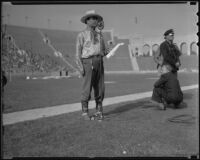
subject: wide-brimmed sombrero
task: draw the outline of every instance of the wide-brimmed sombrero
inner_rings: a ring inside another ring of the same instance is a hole
[[[104,20],[103,19],[103,17],[96,13],[95,10],[89,10],[89,12],[88,10],[82,18],[81,17],[81,22],[86,24],[86,19],[93,16],[97,17],[98,21]]]

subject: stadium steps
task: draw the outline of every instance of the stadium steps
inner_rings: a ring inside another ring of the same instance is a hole
[[[129,46],[129,53],[132,65],[133,71],[139,71],[139,68],[136,57],[133,57],[131,53],[131,47],[129,44],[128,48]]]
[[[42,31],[50,40],[53,47],[58,51],[62,53],[65,58],[73,67],[76,67],[75,59],[76,45],[75,47],[76,42],[76,38],[78,33],[76,32],[69,31],[53,30],[49,30],[43,29]],[[70,66],[66,65],[70,68]]]
[[[130,57],[129,52],[129,40],[127,39],[119,39],[115,37],[114,41],[115,45],[119,43],[124,43],[124,45],[120,46],[116,52],[114,56],[109,59],[106,59],[106,57],[104,63],[105,65],[105,70],[108,71],[133,71],[133,70]]]
[[[134,71],[139,71],[139,68],[136,57],[132,57],[132,63]]]

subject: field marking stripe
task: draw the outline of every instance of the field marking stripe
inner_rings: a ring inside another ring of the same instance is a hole
[[[22,111],[15,112],[4,114],[3,115],[3,125],[7,125],[25,121],[38,119],[41,118],[53,116],[76,111],[80,111],[81,109],[81,103],[74,103],[72,104],[67,104],[49,107],[43,108],[34,109]],[[151,97],[152,93],[152,91],[147,91],[149,92],[144,92],[140,93],[132,94],[121,96],[106,98],[104,100],[104,106],[112,105],[114,104],[141,99],[149,97]],[[199,86],[197,83],[196,85],[184,86],[180,88],[184,91],[186,90],[195,89],[199,87]],[[89,103],[90,105],[89,109],[90,108],[95,108],[95,101],[92,101]]]

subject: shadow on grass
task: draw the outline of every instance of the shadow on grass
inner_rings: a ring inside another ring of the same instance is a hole
[[[187,103],[183,101],[179,106],[175,107],[174,107],[170,105],[169,104],[167,108],[174,109],[183,109],[188,107]],[[145,108],[151,108],[156,107],[154,104],[150,103],[148,104],[146,104],[142,107]]]
[[[144,107],[145,105],[148,109],[148,104],[150,103],[146,100],[144,101],[131,102],[127,104],[123,104],[116,108],[112,110],[105,113],[104,114],[105,116],[112,115],[116,115],[120,114],[124,112],[126,112],[133,109],[140,108],[146,108]],[[154,106],[149,106],[152,107],[156,107]]]
[[[171,106],[172,109],[183,109],[188,107],[187,103],[186,102],[182,102],[177,108],[172,108]],[[169,108],[170,108],[170,107],[169,107]]]
[[[124,112],[126,112],[134,109],[139,108],[145,109],[154,108],[159,110],[157,106],[155,106],[155,104],[150,103],[149,100],[146,100],[142,101],[132,102],[128,103],[119,105],[120,106],[109,111],[104,113],[105,116],[116,116]],[[176,108],[175,107],[171,107],[169,104],[168,108],[173,109],[182,109],[187,108],[187,103],[183,102]]]
[[[188,100],[193,98],[193,94],[191,93],[184,93],[183,95],[183,99],[187,99]]]

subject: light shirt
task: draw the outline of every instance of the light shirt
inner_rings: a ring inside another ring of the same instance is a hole
[[[78,34],[76,44],[76,57],[83,58],[88,58],[95,55],[100,55],[104,56],[105,54],[105,45],[102,34],[99,33],[95,31],[93,31],[86,29]]]

